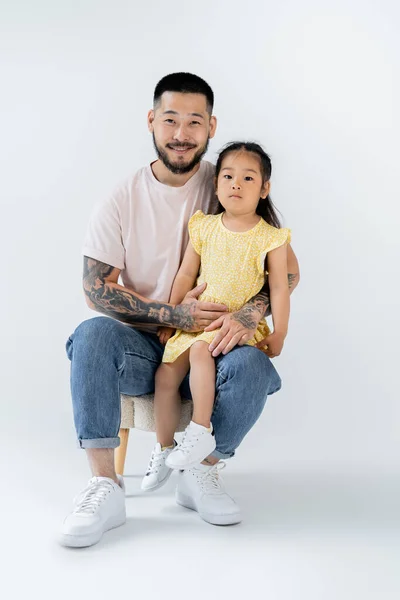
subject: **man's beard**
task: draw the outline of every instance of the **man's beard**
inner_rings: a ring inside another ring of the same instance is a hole
[[[200,161],[207,151],[209,144],[209,138],[207,138],[207,141],[204,147],[200,148],[195,154],[193,158],[190,163],[186,164],[179,163],[175,163],[170,161],[167,154],[164,149],[161,148],[157,145],[154,133],[153,134],[153,142],[158,158],[161,160],[168,170],[175,174],[185,174],[191,172]],[[184,144],[178,144],[176,143],[172,146],[176,148],[194,147],[192,145],[183,143]],[[167,146],[171,147],[171,145]]]

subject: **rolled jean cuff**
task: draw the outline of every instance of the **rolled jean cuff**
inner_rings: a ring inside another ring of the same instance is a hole
[[[219,459],[228,459],[234,456],[235,452],[229,453],[230,454],[219,452],[221,451],[216,450],[212,452],[210,456],[212,456]]]
[[[115,437],[113,438],[109,438],[87,439],[78,439],[78,446],[83,449],[96,448],[117,448],[120,444],[120,437]]]

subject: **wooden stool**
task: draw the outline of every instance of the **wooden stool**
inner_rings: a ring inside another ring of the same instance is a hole
[[[119,433],[120,441],[120,446],[115,449],[115,468],[117,474],[123,475],[128,443],[130,429],[135,428],[140,430],[153,432],[155,431],[154,408],[154,394],[149,394],[140,396],[131,396],[121,395],[121,424]],[[181,416],[177,432],[184,431],[190,422],[192,414],[193,406],[192,400],[182,399],[181,410]]]

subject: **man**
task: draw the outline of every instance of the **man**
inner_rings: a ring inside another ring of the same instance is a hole
[[[123,480],[114,470],[114,448],[119,446],[120,394],[143,395],[154,391],[154,374],[161,361],[163,347],[157,336],[157,326],[165,325],[189,331],[200,331],[212,323],[220,329],[210,348],[217,360],[216,397],[212,421],[218,447],[211,455],[195,468],[178,473],[177,497],[181,503],[197,511],[203,519],[213,524],[233,524],[241,521],[240,508],[225,491],[219,473],[221,459],[230,458],[263,411],[267,396],[280,390],[281,381],[268,356],[254,347],[234,345],[246,335],[249,340],[256,325],[270,311],[268,285],[236,313],[228,314],[226,306],[197,301],[206,284],[189,292],[181,304],[174,306],[168,303],[171,287],[188,241],[187,222],[197,209],[211,213],[215,201],[213,165],[202,159],[216,130],[216,118],[212,116],[213,92],[204,80],[189,73],[176,73],[165,77],[156,85],[153,108],[148,115],[148,126],[159,159],[140,170],[106,203],[95,210],[89,225],[84,247],[83,287],[88,306],[107,316],[87,320],[81,324],[67,342],[67,352],[71,362],[71,387],[75,424],[80,446],[86,450],[93,477],[76,502],[75,509],[63,523],[62,542],[69,546],[87,546],[98,542],[104,532],[125,522],[125,503]],[[295,255],[289,246],[288,259],[288,280],[292,292],[298,281],[298,267]],[[152,466],[162,463],[164,449],[155,447]],[[180,388],[186,398],[190,393],[187,377]]]

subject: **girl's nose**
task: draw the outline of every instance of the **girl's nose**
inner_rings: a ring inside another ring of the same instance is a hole
[[[232,181],[232,187],[235,189],[240,189],[240,185],[238,180],[234,179]]]

